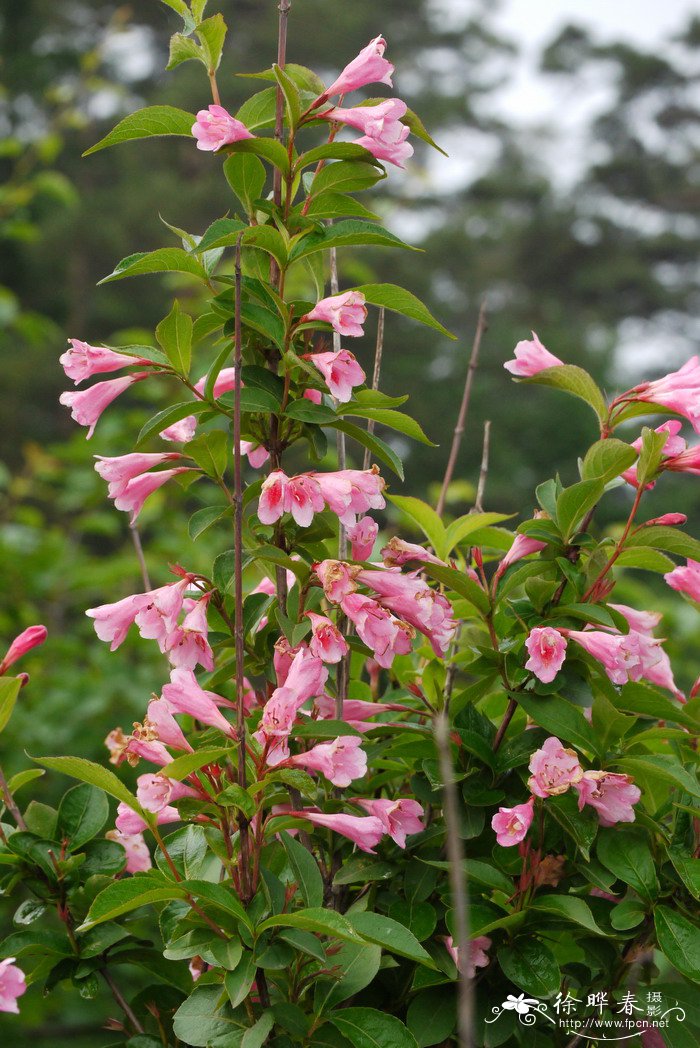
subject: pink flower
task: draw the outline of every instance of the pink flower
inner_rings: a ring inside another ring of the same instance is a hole
[[[630,392],[636,400],[661,405],[688,419],[696,432],[700,432],[700,361],[698,356],[693,356],[680,369],[652,382],[645,382],[633,388]]]
[[[648,520],[641,526],[652,526],[656,525],[665,526],[681,526],[687,522],[687,515],[680,513],[667,513],[655,518]]]
[[[148,847],[142,834],[126,835],[117,830],[113,830],[106,834],[107,838],[123,846],[126,852],[126,872],[130,873],[145,872],[152,868],[152,863]]]
[[[348,529],[347,534],[350,540],[353,560],[360,561],[366,561],[370,559],[378,533],[378,525],[370,516],[364,516]]]
[[[145,720],[143,726],[143,731],[154,736],[159,741],[169,747],[187,752],[192,752],[192,747],[185,737],[179,725],[173,715],[166,700],[158,698],[151,700],[148,706]]]
[[[285,499],[289,477],[281,470],[274,470],[267,477],[262,486],[258,508],[258,517],[263,524],[271,525],[281,518],[285,510]]]
[[[467,966],[467,974],[471,979],[475,976],[477,968],[482,968],[488,966],[490,960],[486,952],[491,946],[492,940],[485,936],[479,936],[469,942],[470,957]],[[444,936],[444,942],[447,950],[458,970],[461,970],[460,966],[459,949],[454,943],[452,936]]]
[[[137,798],[143,809],[152,813],[158,813],[175,801],[187,797],[197,798],[197,791],[183,783],[169,778],[165,775],[148,773],[137,777]]]
[[[555,629],[548,627],[535,627],[524,642],[530,657],[524,667],[533,672],[538,679],[546,684],[552,682],[561,668],[565,660],[567,643],[565,638]]]
[[[212,393],[213,398],[217,399],[226,393],[234,390],[236,379],[236,371],[235,367],[227,367],[221,369],[214,382]],[[195,383],[195,390],[203,397],[206,385],[208,376],[205,375]],[[242,388],[245,383],[241,382]]]
[[[134,620],[143,639],[152,639],[157,641],[161,652],[166,653],[170,638],[177,627],[177,620],[183,605],[185,592],[192,582],[192,576],[188,575],[178,582],[166,585],[133,598],[137,605]]]
[[[249,441],[241,441],[240,444],[241,453],[247,456],[249,464],[252,468],[259,469],[271,457],[266,448]]]
[[[310,612],[304,614],[310,619],[312,626],[312,636],[309,645],[312,654],[327,663],[338,663],[349,650],[347,642],[332,621],[326,617]]]
[[[497,843],[503,847],[507,847],[517,845],[523,841],[529,829],[533,819],[534,805],[534,797],[531,797],[527,802],[510,808],[500,807],[498,813],[491,819],[491,826],[496,834]]]
[[[197,148],[206,151],[216,151],[226,144],[231,144],[241,140],[255,137],[245,126],[242,122],[231,116],[226,109],[219,105],[212,104],[205,110],[198,111],[196,121],[192,128],[192,134],[197,140]]]
[[[185,472],[191,472],[190,467],[178,467],[172,469],[150,473],[144,473],[127,482],[120,492],[114,496],[114,504],[116,509],[131,513],[131,524],[135,522],[147,498],[174,477]]]
[[[91,438],[98,420],[110,403],[133,384],[149,377],[149,372],[140,372],[120,378],[99,382],[84,391],[78,392],[67,391],[61,394],[59,400],[62,405],[68,406],[71,410],[72,417],[78,424],[89,427],[87,439]]]
[[[291,758],[291,764],[308,770],[320,772],[337,787],[345,788],[353,781],[362,777],[367,772],[367,757],[365,752],[359,748],[362,744],[362,739],[356,736],[340,736],[331,742],[318,744],[306,752]]]
[[[42,625],[35,625],[27,628],[13,640],[4,657],[0,662],[0,676],[4,674],[8,668],[34,648],[44,643],[48,635],[47,629]]]
[[[219,711],[218,706],[227,702],[220,697],[200,687],[192,670],[184,668],[175,668],[171,673],[169,684],[163,685],[162,696],[170,707],[172,712],[190,715],[201,722],[217,729],[230,737],[235,736],[235,729]]]
[[[635,822],[633,806],[640,800],[641,792],[628,775],[598,771],[587,771],[575,786],[579,795],[578,806],[580,811],[586,803],[595,808],[598,813],[600,823],[604,826],[612,826],[619,822]]]
[[[313,388],[307,388],[303,393],[303,398],[307,399],[313,403],[318,405],[322,403],[323,395],[321,391]]]
[[[196,415],[190,415],[168,427],[158,434],[163,440],[179,443],[186,443],[193,439],[198,424]]]
[[[127,836],[132,836],[143,832],[148,826],[147,822],[136,812],[122,801],[117,807],[116,829]],[[164,806],[157,811],[157,825],[164,825],[180,821],[180,816],[176,808],[168,806]]]
[[[374,849],[384,835],[384,825],[380,819],[375,816],[360,817],[342,813],[336,814],[327,814],[311,811],[294,811],[288,813],[295,817],[306,819],[315,825],[332,830],[352,840],[361,850],[370,854],[375,854]]]
[[[328,297],[318,301],[312,310],[301,318],[302,322],[315,320],[328,323],[342,336],[358,337],[363,335],[363,324],[367,315],[364,295],[356,291],[348,291],[337,295]]]
[[[384,563],[388,567],[400,567],[411,562],[433,563],[444,566],[444,562],[422,546],[417,544],[407,542],[394,535],[380,552]]]
[[[507,568],[519,560],[533,553],[539,552],[545,548],[547,544],[535,539],[521,533],[517,533],[510,549],[502,559],[498,567],[496,574],[496,579],[500,578]]]
[[[343,70],[339,76],[316,102],[317,107],[321,101],[333,96],[346,94],[372,83],[383,83],[393,87],[391,77],[395,67],[383,57],[386,46],[386,41],[381,35],[371,41]]]
[[[677,420],[671,420],[656,428],[655,433],[667,433],[666,441],[663,447],[663,457],[659,470],[673,468],[666,463],[680,457],[686,448],[686,441],[678,435],[683,423]],[[622,474],[625,481],[633,486],[637,486],[637,465],[636,463]],[[641,436],[630,444],[640,455],[643,445],[643,439]],[[655,481],[646,483],[646,489],[654,488]],[[673,456],[669,461],[666,456]]]
[[[172,666],[194,669],[198,663],[211,672],[214,668],[213,654],[207,638],[208,634],[207,610],[212,594],[208,593],[202,596],[184,618],[182,625],[177,627],[169,637],[166,646],[169,660]]]
[[[328,678],[329,672],[321,659],[313,655],[309,649],[302,648],[295,656],[286,678],[285,686],[296,694],[301,705],[309,699],[321,694]]]
[[[341,719],[359,732],[365,732],[376,726],[367,719],[388,711],[406,711],[410,708],[397,704],[378,703],[361,700],[345,700],[342,704]],[[315,698],[313,712],[319,720],[336,720],[336,700],[328,695],[322,695]]]
[[[355,524],[356,515],[366,513],[369,509],[384,509],[385,501],[382,493],[385,487],[385,483],[379,472],[378,467],[374,466],[368,470],[344,470],[336,472],[310,474],[319,486],[323,498],[331,511],[337,515],[342,523],[349,527]]]
[[[328,671],[321,659],[312,655],[308,648],[299,648],[286,674],[284,685],[277,688],[265,705],[259,727],[254,736],[266,752],[267,764],[276,764],[288,758],[288,748],[286,742],[299,710],[309,698],[321,694],[328,677]]]
[[[425,814],[422,805],[415,800],[404,798],[393,800],[381,798],[375,799],[360,799],[356,802],[371,815],[377,817],[382,823],[386,832],[401,849],[405,848],[407,836],[421,833],[425,827],[422,818]]]
[[[379,159],[388,160],[398,166],[404,167],[404,161],[413,154],[413,147],[406,141],[411,129],[401,121],[407,111],[407,105],[399,99],[391,98],[372,106],[362,106],[348,109],[336,108],[322,114],[327,119],[347,125],[363,131],[363,136],[355,142],[365,148]]]
[[[151,362],[143,358],[134,357],[103,347],[96,347],[76,339],[69,339],[70,347],[59,359],[67,377],[74,380],[75,385],[95,375],[115,371],[131,365],[147,365]]]
[[[531,776],[527,782],[532,793],[541,798],[563,794],[583,777],[583,770],[574,751],[563,747],[559,739],[550,736],[540,749],[533,753],[529,765]]]
[[[685,566],[679,566],[664,575],[664,579],[671,588],[688,596],[695,601],[700,602],[700,562],[688,558]]]
[[[9,957],[0,961],[0,1012],[19,1013],[17,999],[25,993],[27,988],[25,976],[22,970],[14,964],[15,958]]]
[[[123,642],[135,618],[140,606],[139,597],[144,595],[132,595],[117,602],[86,610],[86,615],[94,619],[95,632],[100,640],[111,643],[111,651],[116,650]]]
[[[320,486],[315,478],[311,475],[301,475],[288,480],[285,493],[285,510],[290,512],[296,523],[301,527],[307,527],[311,524],[314,514],[324,510],[324,502]]]
[[[305,356],[322,374],[330,392],[340,403],[348,403],[352,397],[353,387],[360,385],[365,381],[365,373],[352,353],[342,348],[339,352],[325,352],[310,354]]]
[[[410,133],[410,129],[405,125],[401,125],[403,130],[400,138],[393,142],[368,136],[364,136],[355,140],[355,144],[367,150],[378,160],[389,162],[401,168],[405,167],[405,163],[414,153],[413,146],[405,140]]]
[[[377,663],[384,668],[390,668],[396,655],[403,655],[411,652],[413,633],[409,624],[397,618],[372,598],[354,593],[342,599],[341,608],[355,627],[360,638],[373,652]]]
[[[662,616],[660,612],[639,611],[623,604],[618,604],[610,602],[609,607],[615,610],[625,618],[631,628],[640,633],[651,635],[653,631],[660,623]]]
[[[314,571],[322,584],[326,598],[334,603],[339,603],[347,596],[355,592],[357,588],[355,581],[361,569],[340,561],[328,559],[314,565]]]
[[[515,359],[506,362],[503,367],[516,377],[531,377],[548,368],[563,365],[562,361],[547,350],[533,330],[531,340],[523,340],[517,343],[515,350]]]
[[[633,631],[626,635],[610,633],[592,629],[583,631],[563,630],[566,636],[578,644],[600,663],[611,681],[620,686],[631,680],[638,681],[644,674],[643,656],[640,644],[640,635]],[[648,653],[645,661],[649,662]]]
[[[431,589],[419,577],[403,575],[397,570],[374,570],[362,569],[358,575],[358,580],[375,590],[380,596],[382,603],[397,616],[425,635],[438,655],[444,655],[450,644],[457,626],[450,603],[444,596]]]
[[[109,485],[109,497],[114,498],[125,491],[130,481],[149,470],[170,461],[176,461],[183,457],[177,452],[155,454],[135,453],[114,457],[96,456],[95,470]]]
[[[274,644],[273,661],[278,686],[284,685],[295,657],[300,650],[307,645],[301,644],[293,648],[282,634]],[[272,588],[271,595],[274,595],[275,589],[274,584],[270,582]]]

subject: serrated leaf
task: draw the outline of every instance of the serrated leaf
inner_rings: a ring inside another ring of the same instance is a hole
[[[475,582],[462,572],[452,568],[429,563],[422,566],[422,570],[432,578],[442,583],[463,597],[483,614],[488,614],[490,605],[488,596],[479,584]]]
[[[169,882],[159,874],[150,873],[144,874],[135,874],[127,879],[116,881],[106,887],[94,900],[84,922],[78,930],[82,932],[97,925],[122,915],[142,906],[152,903],[185,898],[185,892],[176,882]]]
[[[544,369],[533,376],[522,380],[526,383],[541,384],[560,389],[586,402],[595,412],[600,421],[606,421],[608,411],[606,403],[602,393],[590,375],[583,369],[575,365],[560,365]]]
[[[99,285],[128,277],[167,272],[177,272],[193,276],[207,283],[208,278],[207,271],[200,261],[191,253],[179,248],[162,248],[149,252],[142,252],[133,254],[121,260],[113,272],[98,282]]]
[[[600,479],[607,483],[621,474],[636,462],[638,456],[636,450],[629,445],[615,438],[609,438],[595,442],[589,449],[584,459],[582,467],[582,476],[584,480]]]
[[[57,826],[60,839],[67,838],[71,851],[76,851],[99,833],[109,818],[109,804],[103,791],[86,783],[72,788],[63,797],[59,806]]]
[[[17,698],[20,692],[22,682],[20,677],[0,677],[0,732],[5,728],[11,716],[15,706]]]
[[[329,1014],[327,1018],[355,1048],[417,1048],[417,1043],[413,1035],[398,1018],[388,1013],[362,1007],[352,1007]]]
[[[369,449],[374,456],[392,469],[399,479],[404,480],[404,472],[402,463],[398,456],[386,442],[356,425],[345,420],[339,420],[332,423],[332,427],[349,436],[363,446]]]
[[[147,817],[136,798],[113,772],[99,765],[84,758],[67,756],[41,757],[32,758],[35,762],[45,767],[90,784],[128,805],[133,810],[143,817]]]
[[[354,929],[366,940],[380,946],[389,951],[431,968],[435,967],[433,960],[410,930],[397,921],[382,914],[366,911],[368,912],[348,913],[347,918]]]
[[[415,296],[405,289],[393,284],[365,284],[353,289],[364,294],[367,302],[411,318],[437,331],[451,339],[456,339],[430,312],[424,304]]]
[[[188,137],[192,136],[192,127],[196,119],[194,115],[174,107],[161,105],[144,108],[126,117],[117,124],[113,130],[96,144],[84,152],[82,156],[87,156],[107,147],[127,141],[149,137],[173,135]]]
[[[338,414],[342,416],[349,415],[367,419],[401,433],[419,442],[432,447],[436,446],[426,435],[417,421],[402,412],[391,409],[358,407],[352,404],[339,406]]]
[[[364,938],[359,935],[347,918],[340,914],[333,911],[320,908],[309,908],[287,914],[278,914],[264,920],[257,928],[258,935],[271,928],[282,927],[300,928],[320,935],[360,944],[364,942]]]
[[[602,496],[604,489],[604,482],[598,478],[593,480],[584,480],[564,489],[557,499],[557,523],[564,539],[569,539],[575,532],[586,514],[595,506]]]
[[[227,30],[227,26],[221,14],[217,13],[198,24],[196,31],[202,45],[208,70],[213,73],[218,69],[220,62]]]
[[[290,253],[289,261],[293,262],[319,251],[324,251],[334,247],[358,245],[359,246],[369,246],[396,247],[411,250],[420,250],[407,244],[384,228],[371,222],[350,219],[338,222],[320,231],[309,233],[296,243]]]
[[[700,983],[700,929],[676,911],[666,906],[656,906],[654,913],[655,928],[659,947],[674,967],[693,982]]]
[[[243,205],[248,215],[252,215],[255,209],[254,202],[262,196],[267,177],[264,165],[258,157],[251,154],[236,153],[228,157],[224,163],[224,174],[231,188]]]
[[[180,311],[179,304],[175,299],[171,312],[157,325],[155,335],[168,360],[176,371],[186,378],[189,374],[191,359],[193,320],[189,315]]]
[[[323,879],[315,858],[301,843],[284,831],[280,835],[280,839],[285,851],[297,885],[307,908],[321,907],[323,903],[324,891]]]
[[[431,506],[416,497],[389,495],[389,500],[403,513],[416,523],[435,550],[443,546],[445,539],[445,529],[439,516]]]
[[[558,696],[542,696],[522,691],[514,695],[522,707],[535,723],[557,737],[586,751],[593,754],[597,753],[598,747],[595,733],[579,708],[566,700]]]

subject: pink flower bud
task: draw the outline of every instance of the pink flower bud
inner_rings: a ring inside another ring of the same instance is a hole
[[[399,567],[414,561],[418,562],[444,565],[444,561],[442,561],[423,546],[405,541],[395,536],[393,536],[381,551],[382,558],[386,567]]]
[[[370,854],[375,854],[374,849],[384,835],[384,826],[381,820],[375,816],[359,817],[342,813],[334,814],[326,814],[307,810],[288,812],[292,816],[305,819],[322,828],[327,828],[352,840],[361,850]]]
[[[231,144],[241,140],[255,137],[245,126],[242,122],[231,116],[226,109],[219,105],[212,104],[205,110],[199,110],[196,121],[192,128],[192,134],[197,140],[197,148],[204,151],[216,151],[226,144]]]
[[[687,515],[680,513],[668,513],[646,521],[643,526],[652,526],[656,525],[665,526],[683,526],[687,521]]]
[[[160,437],[165,440],[177,443],[186,443],[193,439],[198,424],[196,415],[190,415],[168,427],[159,433]]]
[[[383,57],[386,46],[386,40],[380,35],[371,41],[343,70],[339,76],[324,93],[316,103],[336,95],[344,95],[372,83],[383,83],[393,87],[391,77],[395,67]]]
[[[531,377],[548,368],[563,365],[562,361],[547,350],[533,330],[531,340],[525,340],[518,342],[515,348],[515,359],[506,362],[503,367],[516,377]]]
[[[347,535],[351,543],[352,559],[358,561],[368,561],[371,557],[379,530],[378,525],[370,516],[364,516],[358,522],[348,529]]]
[[[367,755],[360,747],[363,741],[358,736],[339,736],[331,742],[318,744],[307,751],[291,758],[291,763],[295,766],[322,773],[333,785],[342,788],[349,786],[351,782],[364,776],[367,770]]]
[[[318,405],[322,403],[323,395],[320,390],[315,389],[311,388],[307,388],[303,394],[303,398],[307,399],[313,403]]]
[[[422,819],[425,813],[421,804],[415,800],[404,798],[393,800],[378,798],[376,799],[360,799],[356,802],[371,815],[379,818],[383,825],[386,833],[392,838],[399,847],[405,848],[407,836],[421,833],[425,827]]]
[[[74,380],[75,385],[97,374],[112,372],[133,365],[149,365],[151,362],[144,358],[135,357],[103,347],[96,347],[76,339],[69,339],[70,347],[59,359],[67,377]]]
[[[34,625],[26,629],[13,640],[6,654],[0,663],[0,675],[5,673],[7,669],[31,650],[45,642],[48,634],[46,627],[42,625]]]
[[[341,336],[358,337],[363,335],[363,324],[367,315],[364,295],[356,291],[348,291],[341,294],[325,298],[319,301],[312,310],[301,318],[302,322],[314,320],[329,323]]]

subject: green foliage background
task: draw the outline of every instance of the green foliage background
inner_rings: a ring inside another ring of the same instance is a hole
[[[462,513],[469,504],[480,457],[482,421],[494,420],[487,508],[507,512],[531,507],[533,486],[559,466],[565,483],[574,480],[576,449],[593,434],[586,408],[537,387],[514,389],[501,364],[533,326],[551,350],[613,387],[616,345],[622,333],[668,331],[688,356],[697,297],[694,265],[700,244],[697,220],[697,150],[691,134],[698,118],[686,59],[700,41],[700,20],[678,28],[675,46],[641,54],[628,44],[600,43],[573,26],[563,31],[542,54],[542,68],[566,93],[584,90],[594,76],[611,83],[610,103],[591,121],[579,173],[570,186],[543,160],[551,129],[525,134],[494,115],[493,93],[508,74],[517,46],[493,31],[494,5],[471,0],[447,28],[426,2],[384,1],[379,24],[375,0],[295,0],[288,48],[293,59],[330,75],[380,30],[389,40],[398,90],[448,152],[460,136],[490,160],[464,172],[457,190],[441,193],[440,159],[419,144],[410,171],[380,187],[385,224],[426,251],[383,260],[380,250],[343,253],[343,281],[393,280],[414,290],[461,340],[455,344],[391,317],[381,386],[389,393],[411,393],[411,409],[439,448],[397,446],[408,467],[404,493],[433,496],[449,447],[479,302],[488,296],[490,320],[449,510]],[[98,288],[96,284],[122,256],[171,242],[159,218],[199,233],[220,213],[218,172],[186,140],[155,140],[140,148],[124,146],[81,161],[80,155],[125,113],[143,104],[167,103],[192,110],[208,104],[199,75],[186,64],[176,75],[163,75],[172,18],[156,0],[131,6],[107,0],[62,4],[27,0],[0,10],[0,121],[5,137],[0,150],[0,343],[3,366],[0,442],[0,638],[38,620],[49,627],[50,641],[23,664],[33,677],[4,736],[3,763],[10,773],[27,765],[26,754],[67,752],[102,760],[102,739],[117,722],[128,728],[163,672],[150,647],[129,641],[115,657],[96,641],[83,609],[136,591],[140,577],[124,514],[115,513],[92,466],[92,453],[122,453],[159,390],[134,390],[127,419],[106,416],[89,445],[56,400],[67,383],[57,361],[67,336],[97,342],[145,340],[165,309],[161,283],[155,279]],[[44,1004],[33,994],[20,1019],[2,1018],[12,1045],[59,1048],[71,1042],[97,1048],[110,1037],[91,1032],[106,1003],[76,1002],[60,992]],[[236,0],[225,13],[232,31],[220,78],[224,102],[233,110],[249,88],[232,74],[269,66],[275,47],[274,0]],[[212,561],[211,538],[192,545],[184,534],[184,516],[167,514],[168,492],[154,496],[142,517],[143,539],[155,584],[165,581],[167,563],[180,562],[195,570]],[[665,610],[678,682],[687,689],[695,673],[692,611],[635,581],[621,585],[618,599]],[[655,494],[656,509],[694,513],[699,501],[693,484],[666,476]],[[372,338],[359,344],[358,357],[371,368]],[[667,370],[668,359],[658,359],[638,375]],[[55,788],[48,783],[36,791],[48,802]]]

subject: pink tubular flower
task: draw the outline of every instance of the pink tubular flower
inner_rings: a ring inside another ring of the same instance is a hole
[[[109,498],[115,498],[126,490],[130,481],[149,470],[170,461],[176,461],[183,457],[177,452],[155,454],[135,453],[115,457],[96,456],[95,470],[109,485]]]
[[[163,775],[146,773],[137,779],[137,798],[143,809],[152,813],[158,813],[175,801],[187,797],[197,798],[197,791],[183,783],[169,778]]]
[[[583,770],[580,765],[576,754],[573,750],[564,748],[557,737],[549,737],[540,749],[532,754],[529,765],[531,776],[528,781],[529,788],[534,795],[543,798],[565,793],[571,786],[580,781],[583,775]]]
[[[323,395],[321,391],[313,388],[306,388],[303,393],[303,398],[307,399],[313,403],[318,405],[322,403]]]
[[[219,696],[205,690],[200,687],[192,670],[184,668],[176,668],[171,672],[170,683],[163,686],[162,695],[173,713],[180,713],[189,715],[203,723],[215,728],[230,737],[235,736],[235,729],[219,711],[219,705],[228,703]]]
[[[285,681],[285,686],[296,695],[300,705],[309,699],[321,694],[328,678],[329,672],[321,659],[315,656],[306,648],[301,648],[295,656]]]
[[[196,121],[192,127],[192,134],[197,140],[197,148],[204,151],[216,151],[226,144],[231,144],[241,140],[255,137],[245,126],[242,122],[231,116],[226,109],[219,105],[213,104],[206,110],[198,111]]]
[[[285,510],[285,500],[289,479],[282,470],[274,470],[267,477],[262,486],[258,508],[258,517],[263,524],[271,525],[281,518]]]
[[[192,747],[185,737],[179,725],[175,719],[166,701],[161,698],[151,700],[147,708],[146,718],[142,727],[144,732],[149,734],[165,745],[175,749],[187,752],[192,752]]]
[[[131,524],[135,522],[147,498],[175,476],[191,471],[189,467],[178,467],[172,469],[150,473],[144,473],[130,480],[126,484],[114,498],[115,509],[131,513]]]
[[[548,683],[553,681],[564,663],[567,644],[566,640],[557,630],[550,627],[535,627],[530,633],[524,644],[530,656],[524,667],[531,671],[541,682]]]
[[[284,686],[290,669],[296,655],[305,645],[301,644],[293,648],[282,634],[274,644],[273,663],[278,686]],[[275,591],[274,584],[270,583],[272,587],[271,594],[274,595]]]
[[[323,377],[332,396],[342,403],[348,403],[352,397],[353,387],[360,385],[365,381],[365,373],[352,353],[342,348],[339,352],[325,352],[308,354],[304,357],[319,370]]]
[[[249,441],[240,441],[240,447],[241,453],[247,456],[249,464],[252,468],[256,469],[261,468],[270,457],[270,455],[266,448]]]
[[[14,964],[15,958],[9,957],[0,961],[0,1012],[19,1013],[17,999],[25,993],[27,988],[24,972]]]
[[[378,524],[370,517],[364,516],[348,529],[347,534],[351,544],[352,559],[358,561],[366,561],[370,559],[378,533]]]
[[[469,942],[470,957],[467,963],[467,974],[470,978],[474,978],[477,968],[482,968],[488,966],[490,960],[486,952],[491,946],[492,940],[485,936],[479,936]],[[459,949],[454,943],[452,936],[444,936],[445,946],[457,969],[461,971],[460,964]]]
[[[363,324],[367,315],[364,295],[356,291],[348,291],[318,301],[312,310],[301,318],[302,322],[315,320],[328,323],[342,336],[358,337],[363,335]]]
[[[190,415],[168,427],[158,434],[164,440],[177,443],[187,443],[194,438],[197,428],[198,423],[195,415]]]
[[[123,642],[135,618],[140,606],[139,597],[144,595],[133,595],[113,603],[86,610],[86,615],[94,619],[95,632],[100,640],[111,643],[111,651],[116,650]]]
[[[35,625],[27,628],[13,640],[4,657],[0,662],[0,676],[5,673],[7,669],[35,647],[44,643],[48,635],[46,627],[42,625]]]
[[[398,704],[390,703],[390,704],[371,702],[363,700],[345,700],[342,705],[342,720],[360,732],[365,732],[376,726],[367,719],[388,711],[405,711],[410,708]],[[313,712],[319,720],[334,720],[336,716],[336,700],[328,695],[322,695],[315,698]]]
[[[84,391],[78,392],[69,391],[62,393],[59,399],[61,404],[70,408],[72,417],[78,424],[89,427],[87,439],[91,438],[98,420],[103,412],[111,402],[132,385],[149,377],[149,372],[140,372],[120,378],[99,382]]]
[[[401,124],[402,131],[396,141],[389,141],[385,138],[376,138],[368,136],[363,136],[355,141],[355,144],[367,150],[378,160],[389,162],[400,168],[405,167],[405,163],[414,153],[413,146],[405,140],[411,132],[407,126]]]
[[[656,525],[665,526],[683,526],[687,521],[687,515],[680,513],[668,513],[651,519],[643,523],[643,527]]]
[[[235,367],[227,367],[221,369],[214,382],[212,393],[214,400],[235,389],[235,380],[236,371]],[[195,383],[195,389],[200,395],[204,394],[208,375],[205,375]],[[242,388],[245,384],[241,382]]]
[[[324,502],[320,486],[313,475],[302,475],[289,479],[286,486],[284,509],[289,512],[300,527],[307,527],[311,524],[314,514],[324,510]]]
[[[496,573],[496,578],[500,578],[507,568],[519,560],[533,553],[539,552],[545,548],[547,544],[535,539],[521,533],[517,533],[510,549],[501,560]]]
[[[152,639],[157,641],[161,652],[165,653],[171,636],[177,627],[177,619],[183,606],[186,589],[191,585],[192,576],[188,575],[176,583],[171,583],[135,597],[137,608],[134,620],[143,639]]]
[[[169,637],[166,644],[168,658],[172,666],[194,669],[198,663],[210,672],[214,669],[213,654],[207,638],[208,634],[207,611],[212,594],[207,592],[198,600],[184,618],[182,625],[177,627]]]
[[[328,663],[338,663],[349,650],[347,642],[335,625],[329,618],[310,612],[305,613],[312,625],[312,637],[309,644],[310,650],[313,655]]]
[[[116,829],[127,836],[131,836],[141,833],[146,829],[148,824],[138,813],[122,802],[118,805],[115,823]],[[164,806],[157,811],[157,825],[165,825],[182,820],[176,808],[168,806]]]
[[[579,796],[578,803],[579,811],[587,803],[596,809],[601,825],[609,827],[621,822],[635,822],[633,806],[640,800],[641,792],[628,775],[598,771],[587,771],[575,786]]]
[[[376,465],[368,470],[344,470],[335,472],[310,474],[318,485],[322,495],[330,510],[336,514],[344,525],[351,527],[356,523],[356,515],[364,513],[371,509],[384,509],[385,501],[382,493],[386,485]]]
[[[648,652],[642,650],[640,643],[640,635],[632,631],[628,635],[616,634],[592,629],[581,631],[567,630],[563,631],[567,637],[578,644],[601,664],[610,680],[617,685],[622,685],[630,681],[640,680],[644,674],[644,662],[649,663]]]
[[[679,566],[664,575],[664,579],[671,588],[688,596],[696,602],[700,602],[700,562],[688,558],[685,566]]]
[[[700,432],[700,358],[694,356],[679,369],[655,381],[642,383],[629,391],[637,401],[647,402],[661,405],[688,419],[696,432]]]
[[[529,829],[533,819],[534,805],[534,797],[531,797],[527,802],[510,808],[500,807],[498,813],[494,815],[491,821],[491,826],[496,834],[497,843],[504,848],[522,843]]]
[[[70,347],[59,359],[67,377],[73,380],[75,385],[97,374],[112,372],[133,365],[149,365],[149,361],[143,358],[134,357],[103,347],[96,347],[76,339],[68,339]]]
[[[326,814],[307,810],[288,812],[292,816],[305,819],[320,827],[329,829],[350,839],[363,851],[370,854],[375,854],[375,848],[385,833],[384,825],[380,819],[375,816],[355,816],[342,813],[336,814]]]
[[[354,593],[342,599],[341,608],[355,627],[360,638],[373,652],[377,663],[384,668],[390,668],[396,655],[402,655],[410,653],[412,646],[413,631],[408,623],[397,618],[375,600],[369,597]]]
[[[126,835],[117,830],[113,830],[106,834],[107,838],[121,845],[126,850],[126,872],[130,873],[145,872],[152,868],[152,862],[148,847],[142,834]]]
[[[503,367],[516,377],[531,377],[543,370],[551,367],[563,365],[563,361],[556,357],[545,348],[534,331],[532,331],[532,340],[523,340],[517,343],[515,349],[515,358],[505,363]]]
[[[383,83],[393,87],[391,77],[395,67],[383,57],[386,46],[386,40],[380,35],[371,41],[343,70],[339,76],[316,102],[316,106],[329,97],[346,94],[372,83]]]
[[[379,595],[382,603],[399,618],[403,620],[425,635],[438,655],[445,655],[457,627],[452,607],[446,598],[432,589],[422,580],[412,575],[403,575],[397,570],[363,570],[358,575],[358,580],[375,590]]]
[[[339,603],[346,597],[356,591],[357,587],[355,581],[361,569],[340,561],[327,559],[314,565],[314,571],[323,586],[324,592],[328,600],[334,603]]]
[[[421,820],[425,813],[421,804],[415,800],[404,798],[394,800],[379,798],[375,799],[360,799],[356,802],[371,815],[377,817],[382,823],[386,832],[400,848],[405,849],[407,836],[421,833],[425,827]]]
[[[663,457],[658,470],[673,469],[668,463],[680,457],[686,448],[686,441],[678,435],[683,423],[677,420],[671,420],[654,429],[656,433],[667,433],[666,441],[663,447]],[[638,485],[636,463],[622,474],[623,479],[634,487]],[[641,436],[630,444],[640,455],[643,445],[643,439]],[[655,481],[650,481],[644,486],[648,489],[655,487]],[[677,471],[683,471],[682,467]]]
[[[333,785],[342,788],[349,786],[351,782],[364,776],[367,770],[367,757],[365,752],[359,748],[362,744],[362,739],[356,736],[340,736],[329,743],[318,744],[307,751],[291,758],[291,763],[295,766],[322,773]]]
[[[363,131],[363,136],[354,143],[370,151],[377,159],[389,161],[403,168],[405,160],[413,154],[413,147],[406,141],[411,129],[401,121],[407,111],[407,106],[402,100],[393,98],[372,106],[362,106],[348,109],[336,108],[322,115],[327,119],[347,125]]]
[[[432,563],[444,566],[444,562],[422,546],[417,544],[407,542],[394,535],[380,552],[384,563],[388,567],[400,567],[411,562]]]
[[[623,604],[618,604],[610,602],[609,607],[615,610],[625,618],[631,629],[639,633],[651,635],[653,631],[660,623],[662,616],[661,612],[640,611]]]

